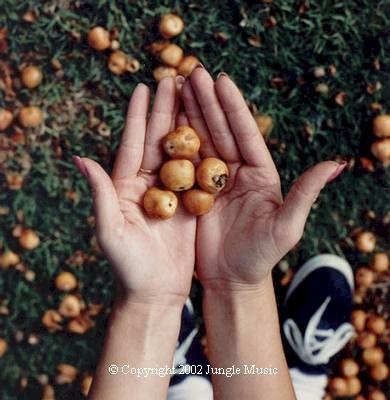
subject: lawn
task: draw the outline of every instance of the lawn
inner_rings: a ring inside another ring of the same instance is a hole
[[[331,252],[346,257],[353,267],[368,262],[370,255],[357,251],[352,235],[359,228],[374,232],[377,237],[377,251],[388,251],[390,243],[390,172],[370,155],[372,119],[379,113],[390,113],[390,2],[369,0],[311,1],[276,0],[260,1],[145,1],[2,0],[0,18],[0,65],[0,105],[16,114],[23,105],[34,105],[44,110],[44,121],[36,128],[23,128],[17,120],[0,137],[0,252],[10,249],[21,257],[17,267],[0,269],[0,335],[9,345],[0,362],[0,396],[1,400],[20,399],[41,399],[42,384],[47,381],[54,386],[57,399],[81,398],[80,385],[84,375],[93,371],[103,340],[105,323],[113,297],[114,283],[109,266],[96,245],[89,188],[72,163],[72,154],[91,157],[110,170],[123,126],[128,99],[137,83],[143,82],[154,88],[153,70],[157,63],[147,50],[148,45],[159,38],[157,27],[160,15],[171,11],[181,16],[185,23],[184,32],[172,41],[182,47],[186,54],[195,54],[215,77],[219,71],[226,71],[239,85],[252,108],[272,117],[274,126],[267,140],[280,173],[284,190],[310,165],[326,159],[347,159],[347,172],[324,190],[313,209],[300,244],[286,256],[282,265],[296,269],[307,257],[323,252]],[[55,278],[62,271],[71,271],[77,278],[79,285],[76,291],[87,305],[102,304],[102,310],[92,318],[95,325],[84,334],[69,333],[66,329],[49,333],[40,320],[47,309],[56,309],[64,294],[55,287]],[[114,76],[107,67],[108,52],[98,52],[89,47],[86,39],[88,31],[98,24],[116,32],[122,50],[140,62],[139,72]],[[39,66],[43,73],[43,82],[35,89],[25,88],[19,80],[20,70],[25,63]],[[19,226],[31,228],[39,234],[40,244],[32,250],[22,249],[17,238]],[[379,299],[388,289],[384,281],[379,293],[364,300],[363,307],[389,315],[388,299]],[[79,372],[71,384],[56,384],[57,366],[62,363],[72,364]],[[362,374],[363,392],[376,385]],[[193,297],[199,306],[200,286],[194,281]],[[367,171],[362,156],[372,161],[372,171]],[[23,181],[13,186],[10,179],[23,176]],[[6,144],[4,137],[15,138],[11,147]],[[279,280],[282,271],[276,267],[274,279]],[[318,77],[318,66],[324,69],[325,75]],[[6,85],[8,76],[13,82],[12,90]],[[25,137],[17,145],[15,137]],[[351,354],[357,354],[352,345]]]

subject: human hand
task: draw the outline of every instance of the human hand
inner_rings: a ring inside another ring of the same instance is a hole
[[[229,164],[230,178],[227,186],[218,197],[213,209],[207,214],[198,218],[196,248],[197,274],[205,289],[209,288],[226,290],[259,287],[270,273],[274,265],[300,240],[308,214],[319,193],[326,183],[341,173],[346,165],[331,161],[322,162],[305,172],[293,186],[284,201],[282,196],[279,176],[270,154],[251,114],[238,88],[226,74],[219,76],[215,83],[205,68],[198,67],[185,82],[181,92],[187,116],[191,125],[198,133],[201,138],[201,157],[215,156],[223,159]]]
[[[158,169],[162,162],[163,156],[160,143],[162,137],[175,128],[179,97],[176,92],[176,84],[172,78],[165,78],[159,83],[151,115],[147,121],[150,94],[147,86],[139,84],[133,92],[130,102],[124,130],[112,173],[111,179],[100,165],[91,159],[74,157],[75,164],[88,181],[92,191],[96,221],[96,229],[98,241],[114,270],[125,295],[135,302],[183,305],[189,293],[194,264],[194,257],[196,219],[179,207],[174,217],[164,222],[151,219],[145,215],[142,205],[143,196],[146,190],[155,184],[158,178]],[[177,123],[184,124],[179,119]]]

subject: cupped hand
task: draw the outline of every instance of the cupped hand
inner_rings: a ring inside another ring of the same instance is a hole
[[[197,67],[184,84],[181,92],[187,117],[190,123],[200,136],[202,145],[200,151],[202,157],[220,157],[228,163],[230,178],[227,186],[219,195],[213,209],[207,214],[198,218],[196,246],[197,273],[204,287],[222,289],[255,287],[261,284],[270,273],[273,267],[301,238],[306,220],[311,208],[319,193],[326,183],[338,175],[346,165],[331,161],[323,162],[306,171],[292,187],[286,198],[282,197],[280,181],[275,165],[253,118],[239,90],[230,78],[225,74],[220,75],[215,83],[205,68]]]
[[[146,216],[143,210],[142,201],[145,191],[156,183],[158,178],[157,174],[163,158],[160,141],[180,120],[177,116],[180,86],[171,78],[165,78],[159,83],[150,118],[147,118],[150,99],[149,88],[140,83],[133,92],[130,102],[124,130],[112,173],[111,179],[100,165],[91,159],[74,157],[75,164],[88,180],[92,191],[96,221],[96,230],[99,243],[115,272],[121,289],[133,302],[183,304],[188,295],[194,266],[194,258],[196,219],[179,207],[173,218],[165,221],[153,220]]]

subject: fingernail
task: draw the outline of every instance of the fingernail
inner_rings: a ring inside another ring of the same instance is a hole
[[[327,182],[328,183],[332,181],[340,175],[347,165],[347,163],[346,161],[342,161],[340,164],[332,174],[328,177]]]
[[[176,83],[179,84],[183,84],[185,80],[185,77],[181,75],[177,75],[176,78]]]
[[[223,72],[218,73],[217,78],[217,79],[221,77],[222,76],[229,77],[228,74],[222,71]]]
[[[85,164],[82,159],[78,156],[72,156],[72,160],[75,165],[78,169],[81,174],[86,178],[90,177],[89,176],[88,171]]]
[[[198,68],[202,68],[205,69],[204,65],[203,64],[199,62],[195,67],[194,69]]]

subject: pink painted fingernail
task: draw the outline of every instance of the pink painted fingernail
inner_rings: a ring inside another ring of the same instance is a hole
[[[347,163],[346,161],[342,161],[340,164],[332,174],[328,177],[327,182],[328,183],[332,181],[340,175],[347,165]]]
[[[78,169],[81,174],[86,178],[90,177],[89,176],[88,171],[85,164],[82,159],[78,156],[74,155],[73,157],[72,155],[72,160],[75,165]]]
[[[222,71],[223,72],[218,73],[217,78],[217,79],[221,77],[222,76],[229,78],[227,77],[229,77],[227,73]]]

